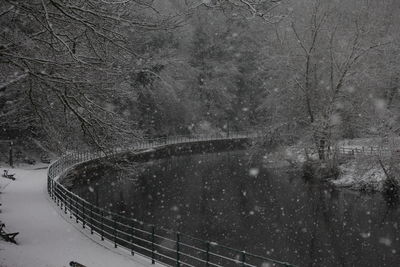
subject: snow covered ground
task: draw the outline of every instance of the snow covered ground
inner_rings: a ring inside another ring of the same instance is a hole
[[[69,261],[75,261],[89,267],[134,266],[152,266],[149,259],[137,255],[131,256],[121,248],[114,249],[112,243],[101,241],[99,237],[92,235],[62,213],[58,207],[49,199],[46,190],[46,169],[37,169],[29,168],[9,169],[10,173],[15,173],[16,180],[14,181],[0,177],[0,199],[1,205],[0,221],[6,224],[7,232],[20,232],[16,238],[18,245],[6,242],[0,238],[0,266],[5,267],[53,267],[69,266]]]
[[[340,148],[339,153],[344,148],[346,153],[352,152],[351,150],[357,150],[354,157],[348,157],[346,161],[339,166],[340,170],[339,177],[335,180],[329,180],[332,184],[338,187],[343,187],[355,190],[372,191],[382,191],[386,177],[382,169],[378,163],[377,158],[388,158],[391,154],[391,149],[400,148],[400,139],[393,138],[389,140],[378,138],[358,138],[356,139],[346,139],[341,141],[336,145]],[[283,163],[288,167],[302,166],[306,159],[304,147],[308,146],[300,143],[299,145],[286,147],[280,150],[265,154],[264,161],[269,166],[285,166]],[[318,154],[307,154],[312,160],[318,160]],[[389,151],[389,153],[383,153],[380,155],[378,148]],[[373,146],[373,151],[370,150]],[[308,149],[308,152],[313,151]]]
[[[362,164],[361,160],[353,159],[348,162],[340,166],[340,174],[337,180],[331,180],[332,184],[338,187],[346,187],[354,190],[375,191],[382,191],[384,183],[386,177],[382,169],[377,162],[374,163],[370,161],[368,167],[366,164]]]
[[[379,151],[373,151],[369,155],[370,147],[380,147],[384,150],[396,150],[396,148],[400,148],[400,139],[396,137],[397,138],[360,138],[343,140],[337,144],[341,147],[344,147],[348,149],[359,149],[366,148],[366,155],[361,154],[353,159],[350,159],[340,166],[340,174],[337,180],[330,181],[336,186],[341,187],[346,187],[355,190],[378,191],[382,191],[386,176],[377,159],[380,158],[390,157],[391,153],[386,154],[384,153],[380,155]]]

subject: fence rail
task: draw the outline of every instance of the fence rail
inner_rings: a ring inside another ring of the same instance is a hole
[[[48,182],[47,187],[49,195],[65,214],[67,214],[84,228],[90,229],[90,233],[98,235],[103,240],[107,239],[113,243],[115,248],[122,247],[128,250],[132,255],[138,253],[150,259],[152,263],[158,262],[168,266],[213,266],[217,267],[224,266],[248,266],[252,267],[261,266],[295,266],[291,264],[228,247],[212,242],[203,240],[158,226],[147,224],[133,218],[129,218],[94,205],[68,190],[58,180],[60,175],[76,164],[95,159],[114,155],[124,152],[157,147],[172,144],[180,144],[194,142],[235,139],[246,139],[259,137],[261,133],[253,132],[242,132],[240,133],[229,133],[229,135],[212,135],[178,136],[145,140],[135,143],[130,147],[105,151],[70,152],[51,164],[48,170]]]
[[[381,157],[396,156],[400,156],[400,149],[395,148],[391,148],[383,146],[340,146],[336,147],[332,147],[326,148],[322,151],[325,155],[336,155],[344,157],[374,157],[378,156]],[[318,155],[320,151],[316,148],[306,148],[306,153]]]

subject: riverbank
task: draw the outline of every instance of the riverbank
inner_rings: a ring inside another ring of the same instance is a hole
[[[87,266],[105,267],[114,266],[138,267],[151,266],[150,261],[137,255],[131,256],[126,252],[120,249],[114,249],[112,244],[101,240],[96,236],[92,236],[88,230],[84,230],[64,215],[56,205],[49,199],[46,191],[47,175],[47,168],[38,168],[38,166],[27,166],[9,170],[15,174],[16,180],[14,181],[0,177],[1,205],[0,221],[6,225],[7,232],[19,232],[16,238],[18,245],[6,242],[0,239],[0,266],[9,267],[41,267],[46,266],[51,267],[68,266],[70,261],[75,261]]]
[[[351,140],[343,140],[338,143],[338,147],[340,147],[339,153],[336,160],[338,170],[337,177],[324,178],[327,182],[338,188],[345,188],[357,191],[372,192],[376,191],[381,192],[384,190],[384,185],[386,178],[385,173],[378,161],[380,158],[386,165],[394,152],[388,148],[399,147],[396,143],[384,141],[380,139],[359,138]],[[316,166],[318,166],[318,156],[316,152],[306,148],[312,145],[298,144],[295,146],[282,147],[274,151],[268,151],[265,148],[263,159],[264,164],[269,167],[274,168],[278,167],[283,168],[301,168],[308,160]],[[386,149],[385,153],[380,153],[379,148]],[[371,151],[371,144],[374,144],[375,150]]]
[[[381,138],[356,138],[358,139],[344,140],[337,145],[351,149],[355,149],[361,151],[366,151],[371,145],[389,150],[389,153],[383,153],[368,151],[367,153],[352,157],[347,158],[339,165],[340,173],[336,180],[329,180],[333,185],[337,187],[366,192],[380,192],[384,191],[385,182],[387,178],[386,175],[379,162],[380,159],[386,166],[390,160],[392,165],[393,164],[392,160],[394,155],[393,152],[395,147],[400,147],[400,140],[396,138],[389,140]]]

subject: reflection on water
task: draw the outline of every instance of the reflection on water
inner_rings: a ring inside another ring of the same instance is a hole
[[[400,250],[399,232],[400,214],[397,206],[387,205],[380,194],[366,195],[348,191],[337,191],[323,184],[307,183],[297,174],[275,169],[270,169],[259,161],[250,163],[249,157],[245,151],[176,157],[144,163],[128,176],[100,169],[101,178],[91,179],[84,185],[76,185],[73,190],[89,200],[114,211],[133,216],[138,219],[195,236],[258,254],[284,260],[302,266],[400,266],[399,254]]]

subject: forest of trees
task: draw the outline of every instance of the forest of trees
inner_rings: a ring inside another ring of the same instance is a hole
[[[55,150],[62,151],[83,143],[105,147],[111,144],[122,144],[140,137],[209,132],[262,128],[267,136],[293,136],[299,140],[312,143],[321,149],[341,138],[397,135],[400,130],[399,106],[400,44],[400,2],[396,0],[142,0],[105,1],[101,0],[5,0],[0,3],[0,117],[1,139],[28,138],[38,140]]]

